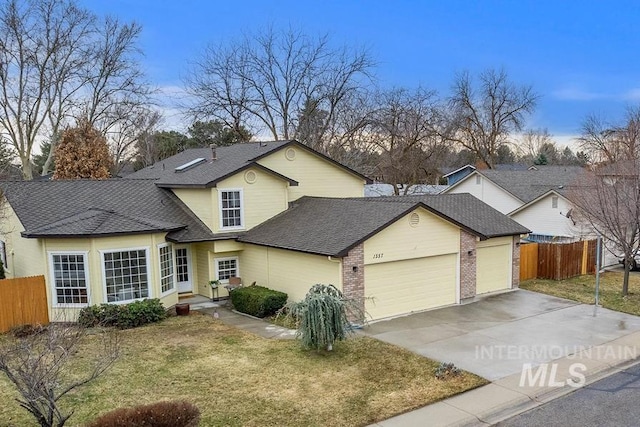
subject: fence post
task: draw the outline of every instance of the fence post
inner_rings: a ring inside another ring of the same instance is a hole
[[[587,267],[589,250],[588,246],[589,242],[588,240],[584,240],[583,243],[582,261],[581,268],[581,275],[583,275],[587,274]]]

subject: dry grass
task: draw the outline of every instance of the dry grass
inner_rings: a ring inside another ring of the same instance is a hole
[[[331,353],[304,352],[295,341],[267,340],[225,325],[209,316],[195,313],[187,317],[173,317],[161,323],[123,332],[123,356],[105,376],[77,391],[64,402],[77,410],[68,425],[81,425],[112,409],[171,399],[185,399],[197,405],[202,413],[201,426],[350,426],[365,425],[436,401],[486,383],[483,379],[468,373],[445,381],[435,380],[434,373],[437,363],[397,347],[369,338],[356,338],[337,344]],[[25,412],[12,402],[13,392],[4,378],[0,378],[0,425],[25,426],[34,425]],[[93,341],[98,338],[90,336],[82,353],[99,347]]]
[[[629,283],[629,294],[624,298],[621,293],[623,276],[623,272],[606,272],[600,275],[600,302],[603,307],[635,315],[640,315],[640,273],[631,273]],[[595,298],[595,275],[585,275],[566,280],[558,281],[535,279],[521,283],[520,288],[569,299],[588,304],[594,304]]]

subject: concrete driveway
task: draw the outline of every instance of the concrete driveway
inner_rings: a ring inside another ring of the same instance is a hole
[[[416,353],[439,361],[452,362],[459,367],[493,381],[522,372],[524,362],[536,365],[565,357],[589,348],[602,352],[611,352],[611,357],[620,356],[614,352],[629,351],[621,348],[595,347],[640,330],[640,317],[599,308],[597,317],[593,317],[593,306],[580,304],[567,300],[524,290],[520,290],[487,297],[477,302],[414,314],[372,324],[362,329],[365,334],[408,349]]]

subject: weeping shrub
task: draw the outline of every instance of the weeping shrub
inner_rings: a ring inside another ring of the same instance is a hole
[[[349,315],[359,318],[363,318],[362,311],[354,300],[345,297],[341,291],[332,285],[316,284],[310,290],[302,302],[294,302],[287,305],[288,314],[297,319],[298,323],[297,335],[305,348],[313,348],[317,350],[324,348],[330,351],[334,342],[345,339],[349,333],[353,331],[352,325],[349,321]]]

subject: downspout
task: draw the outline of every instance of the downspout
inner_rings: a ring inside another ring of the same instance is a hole
[[[338,259],[336,259],[331,256],[327,256],[328,261],[339,264],[339,278],[338,276],[339,282],[339,288],[341,291],[344,290],[344,274],[343,267],[342,258]]]

